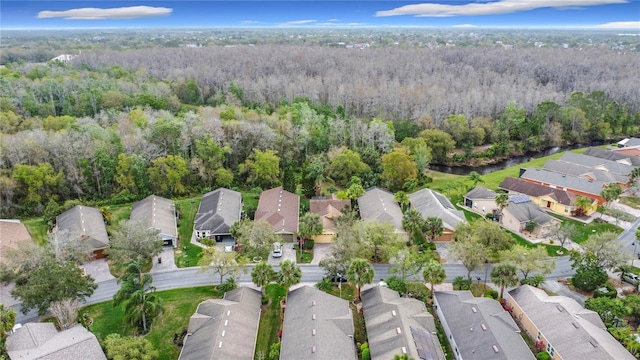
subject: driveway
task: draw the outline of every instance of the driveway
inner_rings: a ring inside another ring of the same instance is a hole
[[[80,266],[81,269],[84,269],[85,273],[93,277],[96,283],[116,279],[111,273],[109,269],[108,264],[106,259],[96,259]]]
[[[583,295],[571,290],[565,285],[555,280],[547,280],[542,286],[543,288],[556,294],[564,296],[571,298],[575,300],[583,307],[586,300],[586,297]]]
[[[170,247],[166,247],[159,255],[153,258],[152,264],[152,268],[150,272],[156,272],[166,270],[178,269],[175,263],[174,253],[174,249]]]
[[[314,255],[313,259],[311,263],[313,265],[318,265],[321,260],[326,257],[329,256],[331,249],[331,244],[329,243],[316,243],[314,246]]]
[[[283,244],[282,251],[282,256],[279,258],[275,258],[273,257],[271,251],[267,262],[272,265],[279,265],[282,260],[283,262],[286,258],[295,263],[297,262],[295,254],[294,249],[293,250],[294,243],[290,242],[286,242]]]

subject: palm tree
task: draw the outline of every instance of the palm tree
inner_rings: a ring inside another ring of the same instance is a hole
[[[484,181],[481,177],[479,173],[475,171],[473,171],[469,173],[467,179],[473,182],[473,184],[474,188],[477,184],[478,183],[484,183]]]
[[[427,217],[423,224],[423,231],[425,235],[429,237],[429,242],[433,242],[435,238],[443,234],[443,223],[441,218],[437,217]]]
[[[151,282],[142,284],[142,287],[132,293],[125,306],[126,319],[132,324],[139,327],[142,323],[143,333],[147,333],[147,322],[151,322],[162,310],[162,299],[156,295],[155,287],[151,286]]]
[[[286,259],[280,263],[280,270],[277,274],[278,284],[285,288],[287,290],[292,286],[299,283],[301,281],[302,275],[300,267],[290,260]]]
[[[501,264],[492,269],[490,276],[493,283],[501,287],[500,298],[503,298],[504,288],[508,286],[515,286],[519,284],[519,279],[517,274],[517,270],[514,266],[507,264]]]
[[[412,235],[418,231],[422,233],[422,230],[424,226],[424,219],[421,213],[414,209],[410,209],[403,215],[402,224],[405,231]]]
[[[394,194],[394,197],[395,201],[399,203],[403,212],[405,211],[406,207],[410,202],[408,195],[403,191],[399,191]]]
[[[593,200],[589,198],[580,196],[577,196],[575,200],[574,205],[579,211],[580,214],[586,214],[591,207],[592,206]]]
[[[361,301],[361,287],[364,285],[372,282],[374,275],[374,271],[372,267],[366,259],[357,258],[353,259],[347,270],[347,279],[351,282],[356,285],[357,291],[357,299]]]
[[[507,207],[508,205],[509,198],[507,193],[501,193],[496,196],[495,201],[497,208],[498,206],[499,212],[499,222],[502,223],[502,213],[503,209]]]
[[[431,291],[431,297],[433,298],[434,289],[434,285],[443,283],[446,278],[446,271],[443,265],[439,262],[435,260],[430,260],[425,266],[422,274],[424,281],[430,283]]]
[[[299,226],[299,235],[303,238],[311,238],[322,233],[323,229],[322,221],[319,215],[310,212],[306,212],[303,216],[300,217]]]
[[[611,202],[617,200],[620,196],[622,193],[622,188],[616,183],[610,183],[605,186],[605,188],[601,191],[600,195],[605,201],[606,202],[606,206],[609,207]]]
[[[253,283],[261,288],[261,292],[264,298],[265,294],[265,286],[269,284],[274,278],[276,274],[271,265],[266,262],[267,261],[262,261],[255,266],[251,272],[251,276]]]

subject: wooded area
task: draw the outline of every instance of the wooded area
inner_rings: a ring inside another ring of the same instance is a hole
[[[43,215],[49,220],[78,201],[102,205],[132,201],[153,193],[169,197],[201,193],[217,186],[266,188],[282,184],[288,190],[310,195],[349,188],[352,176],[360,177],[363,188],[379,184],[393,191],[410,191],[427,182],[429,163],[466,163],[554,146],[601,141],[636,134],[640,123],[639,53],[622,53],[602,47],[584,49],[465,47],[403,48],[390,46],[364,49],[268,44],[263,46],[154,48],[140,50],[84,52],[69,63],[10,63],[0,70],[0,216]],[[474,146],[486,145],[485,152],[473,152]],[[464,150],[453,155],[454,147]]]

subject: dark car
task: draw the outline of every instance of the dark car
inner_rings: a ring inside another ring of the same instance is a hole
[[[348,281],[345,275],[338,273],[334,275],[332,275],[328,274],[324,276],[324,279],[330,279],[332,283],[333,282],[337,282],[344,283]]]

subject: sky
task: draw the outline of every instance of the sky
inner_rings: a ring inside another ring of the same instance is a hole
[[[206,1],[106,1],[94,0],[72,1],[37,1],[25,0],[13,1],[1,0],[0,5],[0,30],[21,29],[110,28],[140,28],[265,27],[279,28],[324,27],[391,27],[530,28],[591,28],[640,30],[640,0],[440,0],[414,1],[324,0],[292,0],[278,1],[264,0]]]

